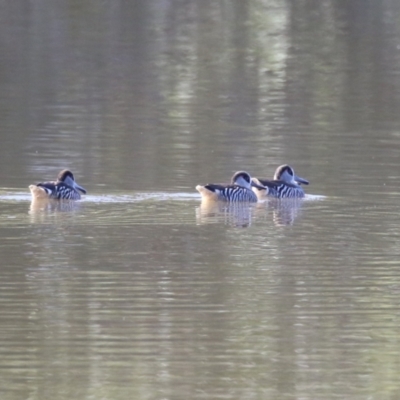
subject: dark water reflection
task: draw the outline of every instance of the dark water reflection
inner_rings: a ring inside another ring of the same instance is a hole
[[[248,399],[395,399],[400,394],[398,343],[400,279],[399,267],[398,158],[400,93],[399,28],[400,3],[388,1],[291,1],[282,3],[274,0],[102,2],[48,0],[26,3],[16,1],[0,3],[0,255],[0,399]],[[253,176],[270,176],[282,163],[289,163],[310,181],[307,198],[300,201],[270,201],[253,205],[202,205],[194,186],[200,182],[225,181],[238,169],[248,170]],[[61,169],[70,168],[89,193],[82,202],[30,204],[28,184],[54,178]]]

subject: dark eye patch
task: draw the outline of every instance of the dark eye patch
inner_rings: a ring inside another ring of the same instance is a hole
[[[286,172],[290,174],[291,175],[293,175],[292,169],[288,166],[286,166],[282,172]]]
[[[251,179],[248,174],[244,173],[242,174],[241,175],[241,176],[246,182],[250,183]]]

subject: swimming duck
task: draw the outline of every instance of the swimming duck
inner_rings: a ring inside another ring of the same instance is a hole
[[[86,190],[81,186],[76,183],[74,176],[70,170],[65,169],[60,172],[57,177],[57,181],[52,181],[40,183],[36,185],[30,185],[29,188],[34,199],[55,199],[78,200],[81,198],[80,192],[86,194]]]
[[[253,190],[259,199],[265,199],[266,197],[285,198],[303,198],[305,194],[301,184],[310,184],[307,180],[295,174],[294,169],[285,163],[277,168],[274,175],[273,180],[253,178],[253,181],[257,184],[266,187],[266,190],[259,190],[257,186],[253,186]]]
[[[229,185],[213,184],[201,185],[197,185],[196,188],[202,196],[202,200],[212,200],[234,202],[257,202],[257,195],[251,190],[252,186],[265,191],[266,189],[263,185],[252,180],[250,174],[244,171],[238,171],[233,176]]]

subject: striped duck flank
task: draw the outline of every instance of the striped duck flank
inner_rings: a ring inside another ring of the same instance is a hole
[[[302,198],[306,195],[300,184],[310,184],[307,180],[295,174],[294,169],[285,163],[277,168],[274,175],[273,180],[254,178],[252,179],[258,184],[266,187],[266,190],[258,190],[256,186],[253,189],[259,199],[264,199],[269,197],[280,198]]]
[[[251,190],[252,186],[256,187],[261,191],[266,189],[263,185],[253,181],[250,175],[244,171],[238,171],[233,176],[230,184],[226,185],[218,184],[197,185],[196,188],[200,193],[202,197],[202,200],[225,201],[232,202],[257,202],[258,200],[257,195]]]
[[[80,192],[86,194],[86,190],[81,186],[76,183],[74,176],[70,170],[62,170],[58,175],[56,181],[43,182],[36,185],[30,185],[29,188],[34,199],[38,199],[77,200],[81,199],[81,195]]]

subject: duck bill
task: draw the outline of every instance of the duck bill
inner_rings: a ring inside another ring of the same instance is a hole
[[[253,178],[250,185],[260,190],[266,190],[267,188],[254,180]]]
[[[298,184],[303,184],[308,185],[309,183],[309,181],[303,178],[296,175],[295,174],[294,179]]]
[[[87,193],[85,189],[81,186],[79,185],[75,182],[74,183],[74,188],[80,191],[84,194],[86,194]]]

